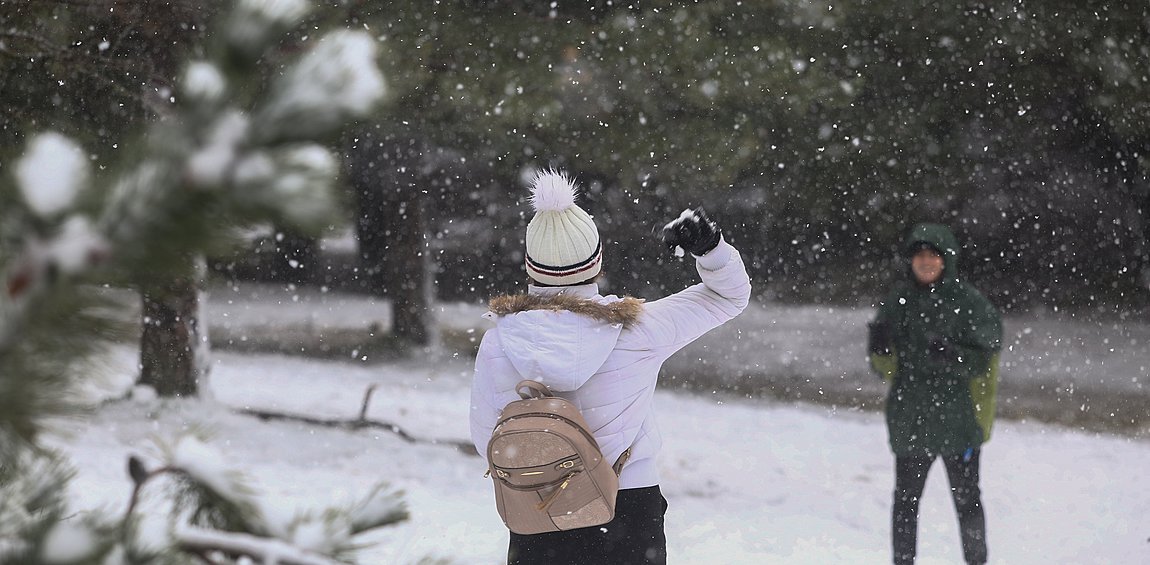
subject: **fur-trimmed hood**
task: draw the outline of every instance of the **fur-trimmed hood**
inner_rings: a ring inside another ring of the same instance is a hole
[[[630,297],[626,297],[614,302],[602,303],[590,299],[560,294],[550,295],[517,294],[494,297],[489,303],[489,310],[497,316],[501,316],[534,310],[567,311],[611,324],[621,324],[627,328],[637,320],[642,309],[642,300]]]
[[[615,347],[623,330],[636,322],[642,310],[642,300],[631,298],[605,297],[592,292],[573,291],[569,294],[537,289],[531,293],[496,297],[490,301],[490,315],[495,318],[502,350],[522,377],[554,384],[584,382],[599,369]],[[569,390],[560,385],[558,390]]]

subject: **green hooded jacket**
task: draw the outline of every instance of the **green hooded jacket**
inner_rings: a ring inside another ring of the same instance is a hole
[[[907,236],[904,250],[909,257],[924,243],[936,249],[944,257],[944,269],[940,281],[928,286],[919,285],[910,268],[879,306],[873,325],[882,327],[889,339],[889,351],[870,346],[870,361],[873,369],[891,383],[885,407],[891,450],[898,456],[961,454],[968,448],[977,448],[989,438],[994,416],[998,358],[1002,340],[1001,317],[996,308],[975,288],[958,277],[959,246],[954,235],[947,227],[936,224],[919,224]]]

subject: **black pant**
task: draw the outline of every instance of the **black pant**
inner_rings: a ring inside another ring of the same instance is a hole
[[[605,525],[566,531],[527,535],[511,533],[508,554],[508,565],[646,565],[664,565],[666,561],[666,540],[664,532],[664,515],[668,505],[657,486],[644,488],[620,490],[617,497],[615,518]]]
[[[947,472],[958,519],[965,562],[971,564],[984,564],[987,558],[985,515],[983,510],[979,485],[979,450],[972,450],[968,456],[961,455],[941,456]],[[895,565],[912,564],[916,555],[919,503],[934,456],[896,457],[896,480],[892,517],[892,534],[894,561]]]

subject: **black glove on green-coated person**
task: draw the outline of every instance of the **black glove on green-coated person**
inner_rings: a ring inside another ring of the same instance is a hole
[[[890,354],[893,347],[893,329],[889,323],[883,322],[872,322],[868,324],[868,345],[869,353],[877,355],[886,355]]]

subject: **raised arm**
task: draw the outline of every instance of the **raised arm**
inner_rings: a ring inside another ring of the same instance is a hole
[[[645,331],[654,347],[677,350],[714,328],[735,317],[748,306],[751,288],[748,274],[738,251],[723,240],[718,226],[708,218],[702,208],[687,211],[664,227],[663,238],[668,247],[681,249],[693,255],[701,282],[672,295],[646,304],[639,331]]]

